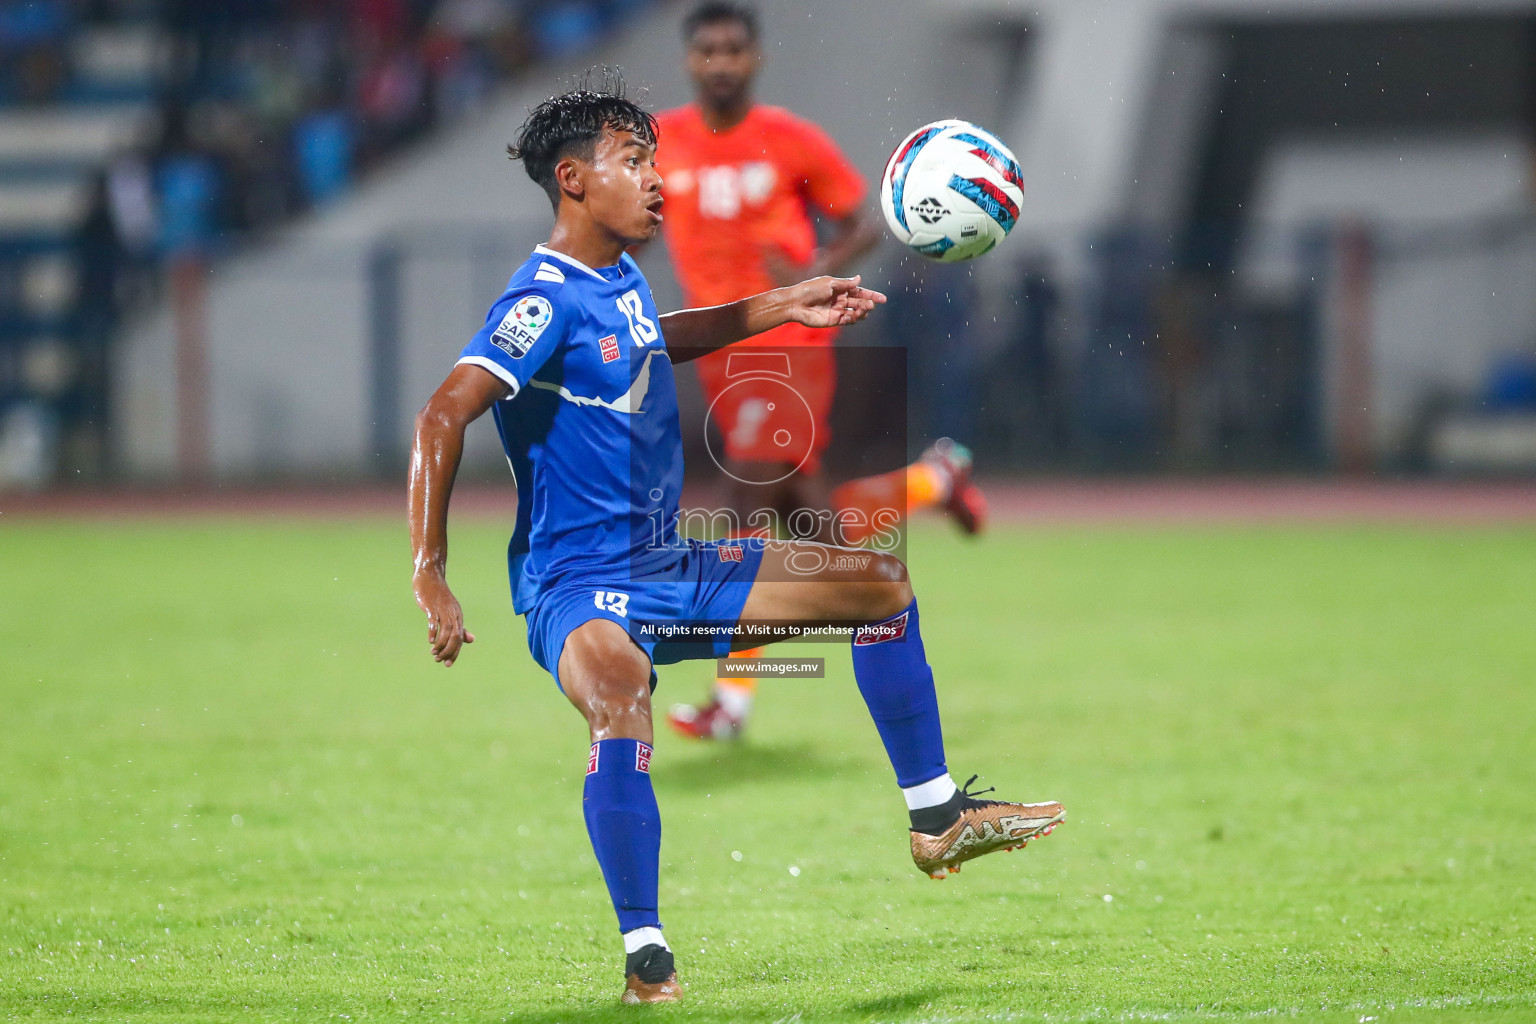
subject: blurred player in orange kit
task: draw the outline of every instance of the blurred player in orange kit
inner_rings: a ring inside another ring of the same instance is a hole
[[[843,273],[878,242],[878,228],[865,208],[866,186],[858,172],[822,128],[781,108],[755,103],[751,91],[761,60],[756,13],[743,4],[713,0],[697,6],[683,21],[687,70],[695,88],[695,103],[659,113],[658,165],[665,180],[666,240],[687,306],[719,305],[810,276]],[[854,511],[867,523],[877,510],[943,507],[968,534],[979,531],[985,516],[985,502],[970,478],[970,453],[947,438],[937,442],[911,467],[842,484],[828,498],[820,474],[821,456],[830,438],[829,414],[836,385],[835,330],[813,330],[789,323],[738,346],[696,359],[702,390],[725,450],[715,457],[731,479],[731,504],[745,533],[759,528],[764,510],[786,523],[796,509]],[[720,678],[704,706],[674,705],[667,719],[677,731],[696,738],[719,739],[737,736],[750,710],[756,684],[752,678]],[[874,530],[832,529],[835,520],[820,518],[814,540],[859,544]],[[830,222],[828,244],[819,248],[814,217]]]

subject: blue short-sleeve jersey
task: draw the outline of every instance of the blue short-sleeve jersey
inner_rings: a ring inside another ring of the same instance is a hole
[[[684,471],[675,384],[651,290],[632,258],[625,254],[615,266],[594,268],[540,245],[515,274],[458,361],[480,367],[500,378],[513,392],[494,406],[495,420],[519,490],[516,525],[508,550],[514,609],[526,615],[551,586],[574,580],[619,582],[660,569],[679,557],[675,523]]]

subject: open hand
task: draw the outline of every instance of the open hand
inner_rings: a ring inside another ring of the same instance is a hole
[[[812,327],[823,328],[852,324],[864,319],[877,305],[887,301],[884,294],[860,286],[861,277],[843,278],[823,276],[798,283],[783,289],[789,302],[787,313],[788,320]]]
[[[428,638],[434,659],[451,668],[464,644],[474,642],[474,637],[464,626],[462,608],[441,575],[429,571],[419,573],[412,579],[416,601],[426,614],[428,622]]]

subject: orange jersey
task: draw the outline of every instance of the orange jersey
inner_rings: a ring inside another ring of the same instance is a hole
[[[692,307],[731,302],[776,286],[767,268],[765,252],[802,267],[812,260],[816,245],[813,213],[839,219],[850,216],[864,199],[865,182],[823,129],[781,108],[755,104],[741,123],[722,133],[711,132],[696,106],[688,105],[660,113],[657,161],[663,177],[665,236],[686,301]]]

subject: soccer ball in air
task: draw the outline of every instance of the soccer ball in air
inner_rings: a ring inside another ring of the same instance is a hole
[[[967,121],[950,119],[933,122],[909,134],[896,148],[887,162],[881,184],[882,211],[890,228],[899,240],[924,256],[943,262],[968,260],[989,252],[1007,235],[1017,219],[1024,194],[1020,166],[1011,151],[991,133]]]

